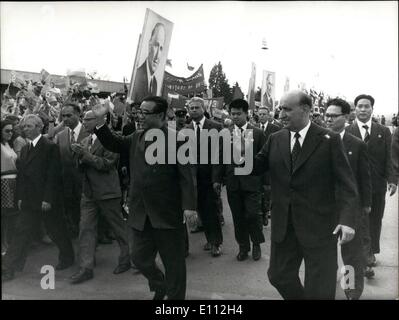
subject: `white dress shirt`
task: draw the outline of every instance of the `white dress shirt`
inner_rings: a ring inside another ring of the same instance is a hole
[[[265,124],[260,123],[260,129],[264,131],[266,131],[268,125],[268,121],[266,121]],[[264,128],[261,127],[264,126]]]
[[[311,121],[309,121],[307,125],[300,131],[298,133],[300,134],[300,138],[298,139],[301,147],[303,146],[303,143],[305,139],[307,133],[311,124]],[[291,140],[290,149],[292,153],[292,151],[296,140],[295,135],[296,132],[292,131],[290,131],[291,136]]]
[[[33,147],[36,147],[36,145],[42,136],[42,134],[40,134],[32,141],[31,142],[33,145]]]
[[[371,117],[368,122],[364,123],[360,121],[357,118],[356,122],[359,128],[362,139],[363,140],[364,140],[366,133],[366,129],[362,127],[365,125],[369,126],[368,127],[368,132],[371,137],[371,132],[372,122]]]
[[[342,141],[345,133],[345,128],[343,131],[342,129],[342,132],[340,132],[341,139]]]
[[[234,129],[237,135],[241,135],[241,132],[240,127],[239,127],[236,125],[234,125]],[[241,128],[243,129],[242,133],[243,133],[247,130],[248,122],[246,122],[245,125],[244,124]]]
[[[154,77],[155,77],[155,73],[151,75],[151,73],[149,67],[149,62],[147,58],[146,69],[147,69],[148,81],[148,92],[151,92],[151,82]]]
[[[204,115],[201,120],[199,122],[200,131],[202,131],[204,124],[206,118],[205,117]],[[197,132],[197,126],[196,121],[193,120],[193,124],[195,133]]]
[[[78,137],[79,135],[82,127],[82,123],[80,122],[79,121],[77,125],[72,131],[70,128],[70,133],[71,135],[73,130],[74,134],[74,139],[76,143],[78,139]]]

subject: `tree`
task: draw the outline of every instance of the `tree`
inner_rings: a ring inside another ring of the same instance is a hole
[[[211,70],[209,78],[209,86],[212,90],[213,97],[224,97],[224,99],[225,103],[229,103],[232,101],[233,97],[232,90],[229,84],[225,74],[223,71],[222,66],[220,60]]]

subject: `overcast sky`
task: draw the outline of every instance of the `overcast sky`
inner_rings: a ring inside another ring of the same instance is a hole
[[[196,68],[203,63],[207,83],[212,65],[221,61],[230,85],[237,81],[247,94],[252,61],[256,63],[257,69],[256,85],[261,86],[262,69],[276,71],[276,99],[281,97],[286,75],[290,78],[292,89],[300,82],[305,82],[308,88],[321,89],[333,95],[339,95],[351,100],[359,93],[368,93],[376,98],[375,113],[389,115],[398,111],[398,5],[397,1],[355,2],[186,2],[25,2],[1,2],[1,68],[38,72],[43,68],[54,74],[66,74],[67,69],[83,68],[87,71],[96,71],[114,81],[122,81],[124,76],[130,81],[139,34],[142,30],[146,7],[175,23],[168,56],[172,61],[173,67],[166,70],[177,76],[188,76],[192,73],[186,69],[186,62]],[[269,50],[261,50],[263,37],[267,42]]]

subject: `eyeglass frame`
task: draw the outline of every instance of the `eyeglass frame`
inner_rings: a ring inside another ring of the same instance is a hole
[[[340,114],[325,114],[324,117],[327,118],[335,119],[343,115],[346,115],[342,113]]]

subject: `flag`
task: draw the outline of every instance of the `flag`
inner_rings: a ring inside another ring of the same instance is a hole
[[[187,62],[187,66],[188,70],[193,71],[194,69],[194,67],[190,66]]]
[[[41,82],[44,83],[47,81],[50,75],[51,74],[44,69],[43,68],[40,72],[41,76]]]
[[[287,93],[289,91],[290,85],[290,80],[287,76],[286,78],[284,88],[284,93]]]
[[[166,62],[166,66],[172,67],[172,60],[171,59],[167,59]]]

